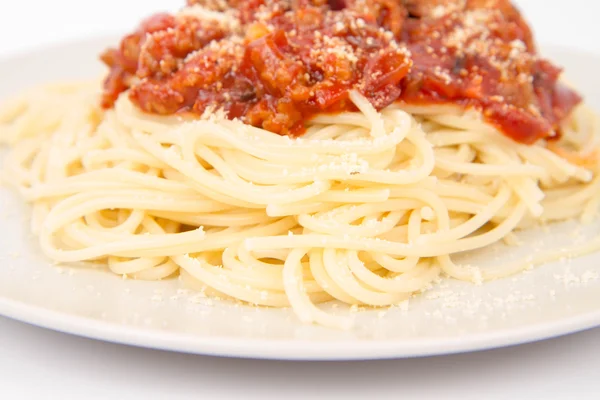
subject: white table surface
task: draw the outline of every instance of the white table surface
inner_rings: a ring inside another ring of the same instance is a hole
[[[300,363],[221,359],[162,352],[104,343],[58,333],[0,318],[0,399],[189,399],[210,395],[216,399],[267,399],[274,398],[297,399],[377,398],[462,399],[600,399],[600,330],[594,330],[553,340],[516,347],[463,355],[409,360],[345,363]],[[106,0],[100,1],[48,0],[4,1],[0,1],[0,57],[50,43],[123,30],[130,27],[141,17],[153,11],[178,7],[184,0]],[[555,43],[600,53],[600,25],[597,21],[600,2],[584,0],[522,0],[517,2],[523,7],[542,42]],[[556,24],[564,14],[570,15],[564,26]],[[118,15],[112,15],[115,9],[120,10]]]

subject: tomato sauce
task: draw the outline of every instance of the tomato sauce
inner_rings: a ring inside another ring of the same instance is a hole
[[[480,110],[485,119],[517,142],[529,144],[559,135],[561,122],[582,99],[579,95],[559,82],[561,69],[538,56],[531,31],[516,8],[507,0],[188,0],[188,6],[175,15],[158,14],[144,21],[135,32],[124,37],[118,49],[109,49],[101,57],[110,70],[104,85],[103,107],[110,108],[124,90],[135,105],[145,112],[163,115],[182,113],[202,114],[208,109],[222,109],[230,119],[238,118],[244,122],[283,135],[302,135],[306,121],[318,114],[355,110],[349,98],[350,90],[359,90],[378,111],[395,102],[417,105],[448,104]]]

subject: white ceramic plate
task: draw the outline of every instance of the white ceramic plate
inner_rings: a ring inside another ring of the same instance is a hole
[[[485,349],[534,341],[574,332],[600,325],[600,254],[545,265],[516,277],[479,286],[446,280],[425,295],[411,301],[408,309],[395,309],[385,312],[374,310],[356,313],[356,328],[347,332],[299,324],[291,311],[240,306],[231,303],[213,301],[181,290],[177,280],[156,283],[124,281],[106,272],[54,266],[40,253],[36,240],[29,233],[28,209],[12,191],[0,187],[0,314],[40,326],[79,335],[127,344],[193,353],[254,358],[329,360],[338,359],[375,359],[432,355]],[[114,38],[72,43],[36,51],[0,62],[0,96],[4,97],[35,84],[54,80],[93,77],[103,72],[96,56],[100,50],[118,40]],[[497,248],[475,254],[476,261],[484,263],[521,255],[578,241],[600,234],[600,222],[582,228],[572,222],[553,226],[549,232],[534,231],[523,234],[524,247],[512,249]],[[568,79],[581,89],[591,105],[600,110],[600,81],[594,78],[600,68],[599,57],[546,46],[544,53],[566,67]]]

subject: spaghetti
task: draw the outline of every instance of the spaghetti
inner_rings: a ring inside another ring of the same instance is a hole
[[[191,286],[212,295],[272,307],[291,307],[303,322],[347,328],[349,321],[322,311],[317,305],[334,299],[352,305],[388,306],[401,303],[443,275],[472,282],[501,278],[523,270],[531,259],[481,270],[455,264],[451,256],[503,241],[512,242],[514,232],[537,224],[579,217],[587,221],[594,217],[600,201],[600,183],[596,118],[586,107],[563,104],[569,111],[553,134],[519,142],[478,107],[458,107],[450,102],[426,105],[405,99],[382,105],[362,92],[360,83],[348,89],[347,102],[335,112],[318,113],[302,121],[303,135],[276,134],[243,118],[234,118],[218,101],[201,113],[151,112],[140,106],[133,87],[125,90],[108,109],[100,105],[107,95],[97,82],[51,85],[31,91],[6,104],[0,113],[0,140],[12,146],[6,165],[7,176],[33,206],[32,230],[39,236],[42,252],[57,262],[89,261],[106,263],[113,273],[135,279],[160,280],[179,274]]]

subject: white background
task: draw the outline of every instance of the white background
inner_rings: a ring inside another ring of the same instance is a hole
[[[221,359],[168,353],[108,344],[57,333],[0,318],[0,399],[188,399],[209,395],[213,398],[308,399],[364,398],[475,399],[596,399],[600,398],[600,329],[553,340],[517,347],[472,354],[412,360],[348,363],[296,363]],[[142,17],[154,11],[174,9],[184,0],[104,0],[100,1],[48,0],[4,1],[0,2],[0,57],[28,50],[44,44],[126,30]],[[600,53],[599,2],[590,0],[520,0],[520,4],[535,28],[539,41],[560,44]]]

